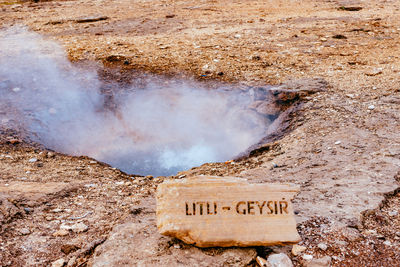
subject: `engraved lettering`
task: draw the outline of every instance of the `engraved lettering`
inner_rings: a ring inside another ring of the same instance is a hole
[[[268,214],[273,214],[274,211],[273,206],[270,205],[273,204],[273,201],[268,201],[267,204],[267,206],[269,210]]]
[[[246,208],[242,208],[240,211],[239,208],[240,206],[246,204],[246,203],[245,201],[242,201],[238,202],[236,206],[236,210],[238,214],[246,214]]]
[[[192,213],[189,213],[189,207],[187,202],[185,202],[186,210],[186,215],[192,215]]]
[[[290,214],[289,213],[287,209],[288,205],[287,201],[279,201],[280,211],[281,214],[283,214],[283,210],[286,214]]]
[[[207,202],[207,215],[210,215],[214,213],[210,212],[210,204],[211,203]]]
[[[203,215],[203,206],[204,202],[197,202],[198,205],[199,203],[200,209],[200,215]]]
[[[275,213],[276,214],[278,214],[278,208],[277,201],[274,201]]]
[[[254,207],[254,203],[256,202],[252,201],[248,201],[247,204],[248,209],[248,213],[249,215],[253,215],[256,213],[253,211]]]
[[[256,202],[259,208],[259,212],[261,216],[262,214],[264,205],[266,204],[266,200],[265,202],[264,200],[260,206],[260,202],[256,201],[258,202]]]

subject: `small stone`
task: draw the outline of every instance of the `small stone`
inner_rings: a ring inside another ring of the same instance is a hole
[[[332,38],[337,39],[347,39],[347,37],[341,34],[337,34],[337,35],[332,36]]]
[[[391,242],[388,240],[387,240],[383,242],[384,245],[389,246],[391,245]]]
[[[81,222],[73,225],[72,224],[71,230],[76,233],[80,233],[84,232],[88,230],[88,226]]]
[[[302,257],[304,260],[309,261],[313,259],[313,256],[308,254],[304,254]]]
[[[377,233],[376,230],[370,229],[368,231],[367,229],[364,233],[367,235],[375,235]]]
[[[364,73],[368,76],[375,76],[381,74],[382,74],[383,69],[381,68],[376,68],[372,70],[366,73]]]
[[[70,258],[67,264],[67,267],[71,267],[74,266],[77,259],[77,258],[78,257],[74,256]]]
[[[339,140],[334,143],[336,145],[337,145],[341,144],[341,140],[340,142]]]
[[[28,162],[32,163],[37,162],[38,159],[36,158],[32,158],[28,160],[30,161]]]
[[[284,253],[280,253],[278,254],[273,254],[268,257],[267,264],[268,267],[293,267],[293,264],[289,257]]]
[[[30,230],[26,228],[23,228],[19,230],[19,231],[21,235],[27,235],[31,233],[31,231]]]
[[[178,244],[174,244],[174,248],[179,249],[182,247]]]
[[[63,230],[72,230],[72,226],[68,225],[63,223],[63,224],[60,225],[60,229]]]
[[[266,264],[268,263],[267,260],[259,256],[257,256],[256,260],[257,264],[261,267],[265,267],[269,266]]]
[[[93,165],[98,163],[96,162],[98,161],[89,161],[89,164]]]
[[[331,257],[329,256],[325,256],[323,257],[318,259],[314,259],[309,262],[305,264],[305,267],[329,267],[331,264]]]
[[[33,212],[33,209],[28,207],[25,207],[24,210],[26,213],[30,213]]]
[[[18,87],[16,87],[11,90],[14,92],[19,92],[21,89]]]
[[[65,229],[61,229],[57,231],[52,234],[54,237],[65,236],[69,234],[69,231]]]
[[[327,38],[322,37],[321,39],[320,37],[320,41],[325,42],[327,41]]]
[[[307,248],[303,246],[297,245],[293,245],[291,252],[294,256],[298,256],[300,253],[304,252]]]
[[[394,210],[395,211],[389,211],[388,214],[390,216],[397,216],[398,215],[398,211]]]
[[[51,266],[54,267],[60,267],[65,266],[63,265],[67,262],[65,260],[61,258],[62,259],[59,259],[53,262]]]
[[[320,243],[316,246],[319,246],[317,247],[324,251],[326,251],[328,247],[325,243]]]
[[[55,157],[55,154],[53,152],[49,152],[46,154],[47,158],[51,158]]]
[[[101,21],[109,19],[109,17],[105,16],[88,16],[90,17],[85,17],[74,20],[78,23],[85,23]]]
[[[124,185],[125,182],[123,181],[119,181],[114,183],[117,185]]]
[[[237,39],[241,38],[241,34],[236,34],[235,33],[234,38],[238,38]]]
[[[59,213],[63,211],[63,209],[57,208],[55,209],[53,209],[52,212],[55,213]]]
[[[74,252],[80,248],[80,247],[74,244],[65,244],[61,246],[61,251],[65,254],[67,255],[73,252]]]
[[[374,110],[375,108],[375,106],[373,105],[369,105],[368,108],[370,110]]]
[[[335,242],[338,246],[345,247],[349,244],[345,241],[341,240],[336,240]]]

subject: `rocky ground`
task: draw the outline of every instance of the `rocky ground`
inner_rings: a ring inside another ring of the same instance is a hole
[[[247,157],[224,163],[209,163],[180,173],[175,177],[141,177],[127,174],[91,158],[70,156],[51,151],[26,139],[23,132],[1,125],[0,138],[0,262],[2,266],[108,266],[156,265],[213,266],[255,266],[264,259],[292,262],[296,266],[400,266],[400,195],[399,191],[400,167],[400,60],[400,3],[396,1],[273,0],[265,1],[127,1],[29,1],[17,2],[0,0],[0,27],[7,28],[13,25],[25,25],[30,29],[57,41],[65,47],[72,62],[95,61],[117,71],[110,79],[124,82],[132,70],[205,80],[214,80],[249,86],[275,85],[277,90],[292,90],[295,95],[276,122],[276,135],[267,135],[263,143]],[[296,217],[302,241],[296,246],[200,249],[158,234],[155,227],[155,191],[157,183],[183,175],[190,176],[197,174],[244,176],[252,182],[289,182],[301,185],[300,193],[294,200]]]

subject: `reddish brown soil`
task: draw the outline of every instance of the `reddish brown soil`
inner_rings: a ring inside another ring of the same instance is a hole
[[[301,192],[294,201],[303,245],[307,247],[306,254],[312,254],[315,258],[330,255],[334,266],[400,266],[400,196],[397,189],[400,170],[400,60],[400,5],[398,1],[295,0],[245,1],[124,1],[26,1],[20,2],[0,0],[0,27],[5,28],[19,24],[59,42],[66,48],[69,58],[74,61],[88,60],[101,62],[109,66],[155,73],[254,85],[278,84],[320,77],[329,85],[321,92],[308,96],[286,120],[290,131],[254,154],[232,164],[212,163],[181,173],[188,175],[196,174],[233,175],[245,177],[254,182],[293,182],[301,185]],[[165,178],[134,177],[85,157],[72,157],[48,151],[39,145],[23,141],[23,133],[1,128],[0,141],[0,265],[5,266],[47,266],[59,258],[71,259],[72,266],[90,265],[94,249],[107,239],[112,227],[124,222],[154,217],[154,193],[156,185]],[[71,224],[80,221],[90,227],[83,233],[68,232],[67,236],[53,236],[62,223]],[[272,251],[290,251],[290,246],[278,248],[257,248],[258,254],[265,257]],[[79,23],[78,20],[89,16],[108,17],[98,21]],[[300,257],[291,256],[294,264],[299,266],[307,263]],[[321,241],[329,247],[325,252],[316,247]],[[344,11],[343,7],[363,7],[357,11]],[[169,247],[180,242],[170,239]],[[27,161],[34,157],[39,159],[33,163]],[[168,252],[166,248],[159,251],[163,255]]]

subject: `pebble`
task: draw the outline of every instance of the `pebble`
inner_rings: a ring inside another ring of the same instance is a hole
[[[55,154],[51,152],[48,152],[46,156],[48,157],[46,158],[50,158],[55,157]]]
[[[25,206],[24,210],[26,213],[30,213],[34,210],[32,208],[26,207]]]
[[[118,181],[120,182],[115,182],[116,185],[124,185],[125,182],[123,181]]]
[[[313,259],[313,256],[308,254],[304,254],[302,257],[303,259],[309,261]]]
[[[325,256],[323,257],[318,259],[314,259],[309,262],[304,266],[306,267],[329,267],[331,264],[331,257],[329,256]]]
[[[270,267],[293,267],[293,264],[289,257],[284,253],[281,253],[277,254],[273,254],[268,257],[267,262],[267,266]]]
[[[84,232],[88,230],[88,226],[81,222],[73,225],[72,224],[71,230],[76,233],[80,233]]]
[[[257,256],[256,261],[260,267],[265,267],[269,266],[267,264],[267,260],[259,256]]]
[[[26,228],[23,228],[19,230],[19,231],[21,235],[27,235],[31,233],[31,231],[30,230]]]
[[[303,246],[297,245],[293,245],[291,252],[294,256],[298,256],[300,253],[304,252],[307,248]]]
[[[174,244],[174,248],[178,249],[182,247],[178,244]]]
[[[63,265],[67,262],[62,258],[60,259],[59,259],[53,262],[51,266],[54,267],[60,267],[65,266]]]
[[[28,160],[30,161],[28,162],[33,163],[37,161],[37,158],[32,158]]]
[[[236,39],[241,38],[241,34],[236,34],[235,33],[234,38],[238,38]]]
[[[78,257],[74,256],[72,257],[71,257],[67,264],[67,267],[71,267],[74,266],[77,259],[77,258]]]
[[[19,92],[21,89],[18,87],[16,87],[11,90],[14,92]]]
[[[337,145],[341,144],[341,140],[340,142],[339,140],[334,143],[336,145]]]
[[[384,245],[389,246],[391,245],[391,242],[388,240],[387,240],[383,242]]]
[[[53,209],[52,212],[55,213],[59,213],[63,211],[63,209],[57,208],[55,209]]]
[[[316,246],[319,246],[317,247],[324,251],[326,251],[328,247],[325,243],[320,243]]]
[[[375,108],[375,106],[373,105],[369,105],[368,108],[370,110],[374,110]]]
[[[381,68],[376,68],[372,70],[366,73],[364,73],[368,76],[375,76],[381,74],[382,74],[383,69]]]
[[[68,225],[67,225],[63,223],[63,224],[60,225],[60,230],[72,230],[72,226]]]
[[[69,234],[69,231],[65,229],[61,229],[57,231],[52,234],[54,237],[63,236],[65,236]]]
[[[396,211],[389,211],[388,214],[390,216],[397,216],[398,215],[398,211],[394,210]]]

